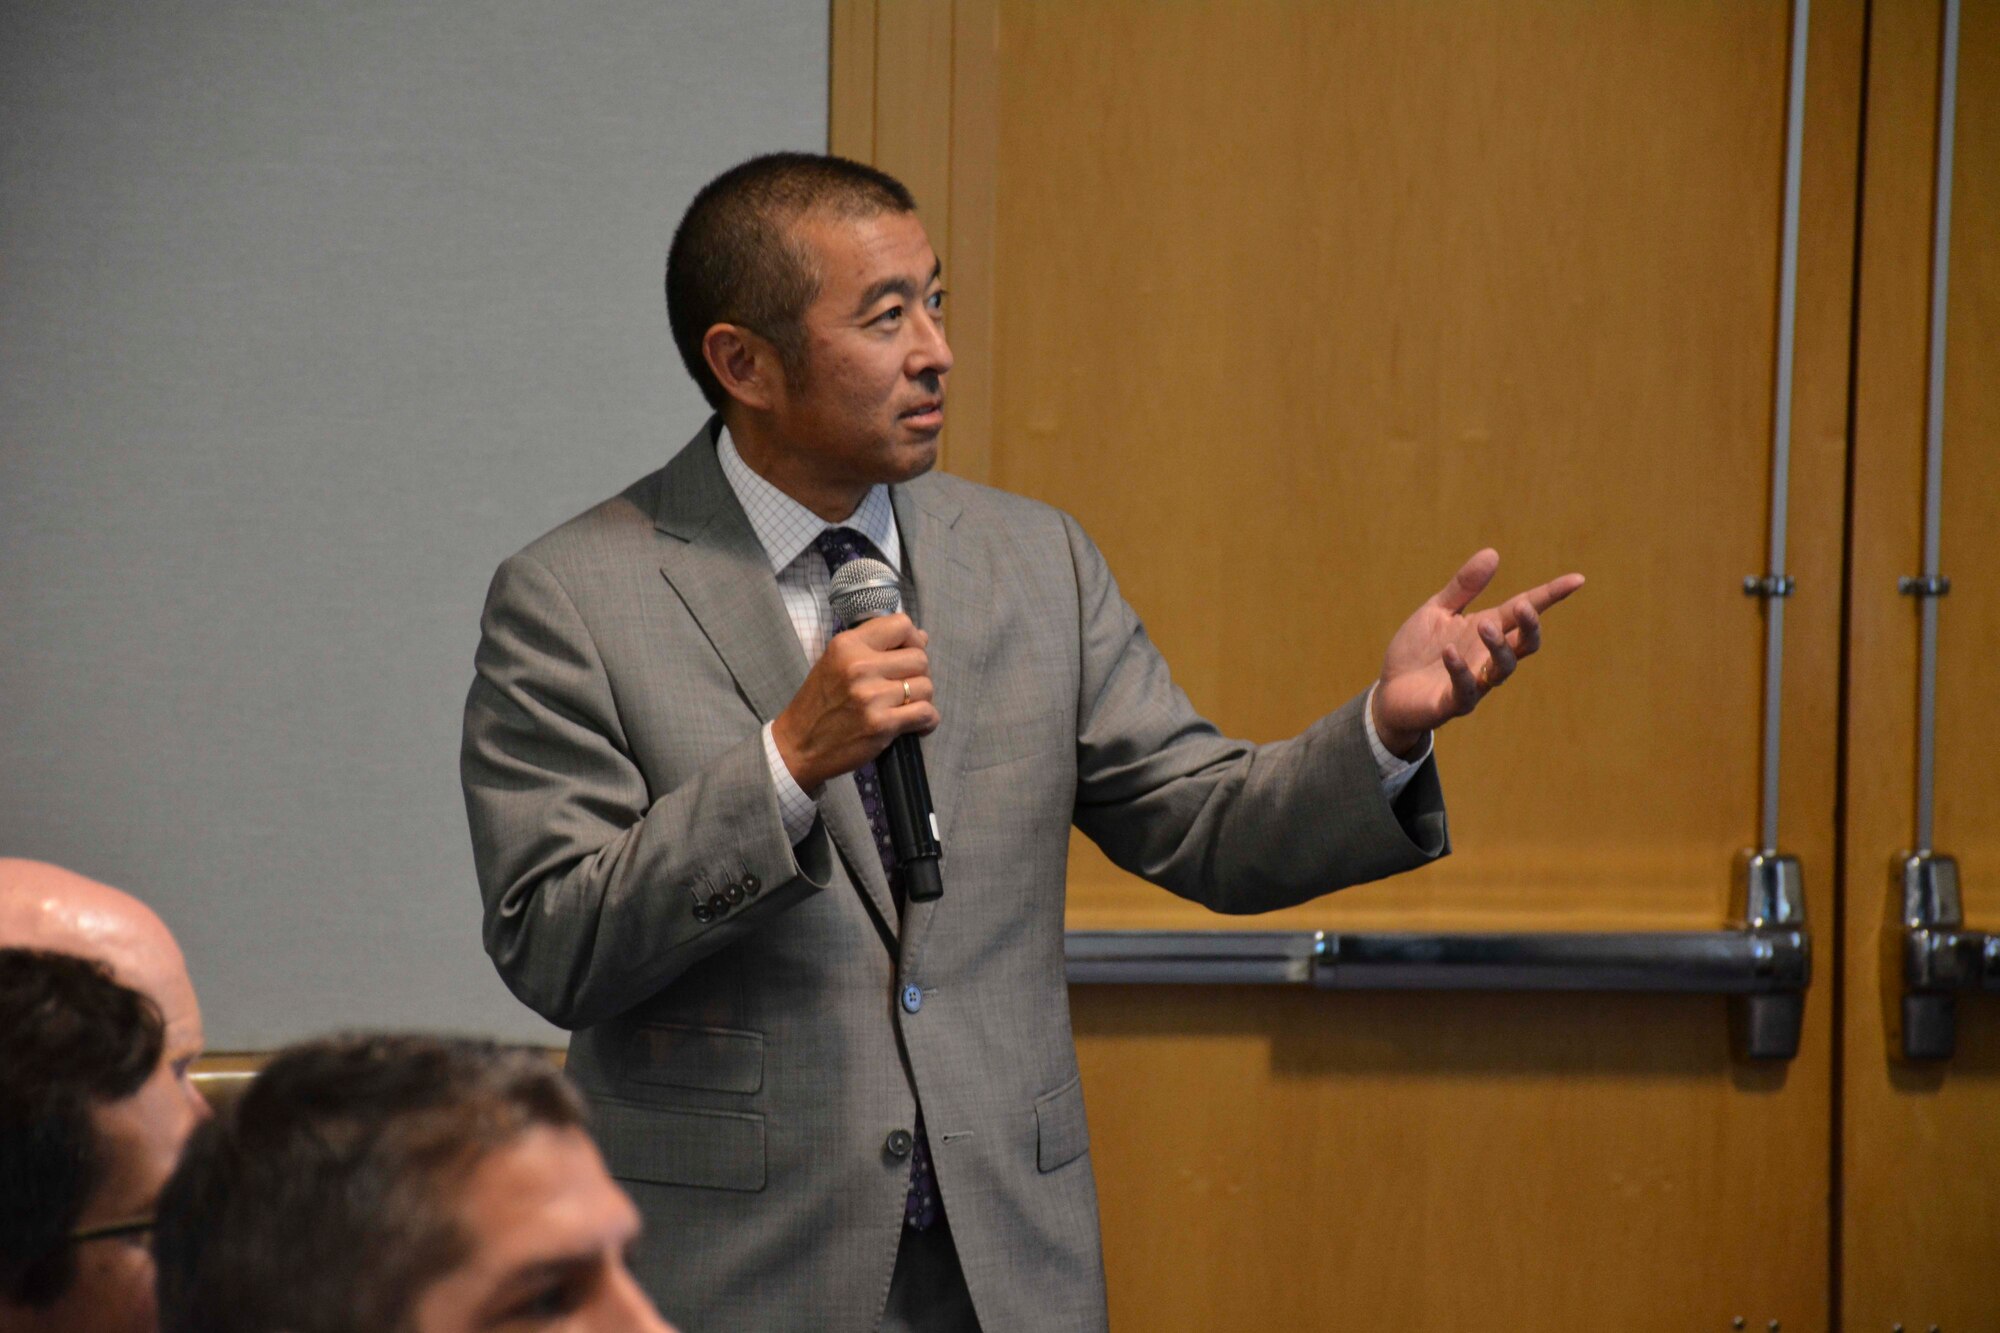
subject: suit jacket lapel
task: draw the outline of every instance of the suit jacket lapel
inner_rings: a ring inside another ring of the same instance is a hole
[[[676,540],[662,543],[661,571],[693,616],[761,721],[772,721],[797,693],[809,667],[771,575],[768,557],[721,470],[714,448],[716,422],[712,420],[665,468],[655,509],[656,528]],[[863,888],[887,942],[894,946],[898,916],[853,778],[844,776],[829,782],[819,801],[821,815],[852,876]]]
[[[976,721],[972,715],[978,696],[976,645],[988,600],[986,580],[974,569],[975,559],[958,527],[961,509],[922,480],[891,490],[903,552],[911,615],[929,634],[930,669],[941,719],[939,729],[921,741],[944,853],[941,868],[947,896],[933,903],[906,903],[901,955],[906,966],[916,967],[933,917],[951,899],[951,838],[962,776],[961,758]]]

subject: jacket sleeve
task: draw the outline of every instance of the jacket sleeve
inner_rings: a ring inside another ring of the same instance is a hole
[[[1444,810],[1433,757],[1393,803],[1386,798],[1364,727],[1365,691],[1289,740],[1261,746],[1225,738],[1193,709],[1089,538],[1066,516],[1077,583],[1081,662],[1077,725],[1078,786],[1075,822],[1120,867],[1222,913],[1250,913],[1291,906],[1339,888],[1417,867],[1449,852]]]
[[[519,554],[500,566],[489,591],[463,729],[461,774],[484,908],[483,941],[502,978],[519,998],[547,1019],[566,1028],[585,1027],[648,999],[692,965],[828,885],[833,855],[820,823],[794,849],[784,833],[760,735],[754,731],[669,791],[651,792],[624,734],[610,680],[583,618],[554,574],[529,556]]]

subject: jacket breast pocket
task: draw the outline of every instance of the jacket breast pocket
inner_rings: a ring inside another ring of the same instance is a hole
[[[766,1182],[765,1118],[761,1115],[645,1106],[609,1100],[593,1100],[591,1128],[613,1177],[630,1181],[754,1192],[762,1190]]]
[[[1080,1075],[1036,1100],[1038,1169],[1045,1174],[1081,1157],[1088,1150],[1088,1134]]]
[[[752,1094],[761,1090],[764,1070],[764,1034],[747,1030],[654,1022],[635,1029],[626,1048],[624,1074],[631,1080],[652,1085],[729,1093]]]

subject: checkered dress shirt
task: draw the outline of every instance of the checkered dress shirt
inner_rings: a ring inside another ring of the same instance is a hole
[[[827,522],[757,474],[742,460],[726,427],[719,432],[717,449],[721,467],[768,558],[784,607],[809,664],[817,661],[827,647],[834,622],[829,600],[831,578],[825,561],[813,545],[822,531],[835,527],[855,529],[870,540],[894,568],[901,569],[900,541],[886,485],[873,486],[852,515],[839,524]],[[771,723],[763,727],[763,742],[786,834],[795,845],[809,833],[816,813],[816,799],[801,789],[776,749]]]

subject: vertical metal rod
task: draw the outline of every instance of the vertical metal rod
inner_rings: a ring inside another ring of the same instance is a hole
[[[1796,283],[1805,87],[1810,0],[1795,0],[1790,52],[1777,363],[1774,390],[1770,537],[1766,568],[1767,576],[1782,581],[1785,571],[1796,305]],[[1766,596],[1766,635],[1760,848],[1775,852],[1778,836],[1784,596]]]
[[[1926,419],[1925,498],[1922,575],[1933,582],[1940,574],[1943,447],[1950,235],[1960,0],[1945,0],[1939,90]],[[1920,612],[1920,648],[1916,852],[1932,852],[1935,770],[1936,687],[1939,596],[1928,592],[1918,597]]]

